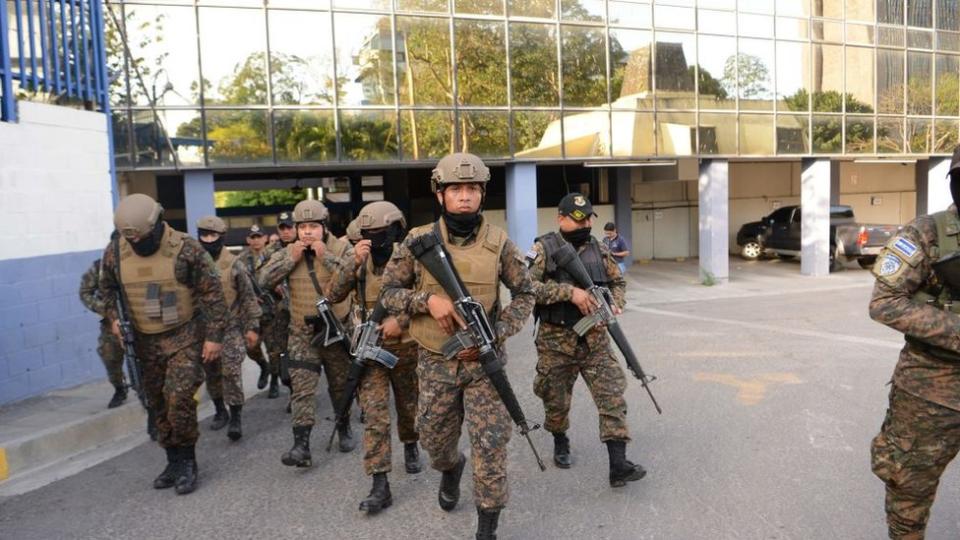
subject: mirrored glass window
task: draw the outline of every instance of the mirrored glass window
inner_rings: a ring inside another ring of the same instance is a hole
[[[877,144],[877,153],[881,154],[902,153],[904,148],[904,117],[881,117],[877,118],[877,128],[876,132]]]
[[[448,0],[396,0],[396,7],[398,11],[411,11],[422,12],[447,13],[449,8]]]
[[[605,18],[605,12],[606,8],[604,0],[561,0],[561,13],[562,19],[570,21],[580,21],[603,22]]]
[[[611,133],[611,148],[613,157],[633,157],[656,156],[655,138],[650,135],[654,132],[654,114],[648,112],[626,111],[616,111],[612,111]]]
[[[333,7],[338,8],[347,9],[381,10],[379,11],[389,10],[391,6],[391,0],[333,0]]]
[[[333,110],[275,110],[274,115],[274,128],[276,151],[278,162],[294,163],[299,162],[332,162],[337,160],[336,145],[336,134]]]
[[[343,13],[335,13],[334,27],[337,75],[340,81],[339,101],[342,106],[394,104],[393,45],[390,16]]]
[[[394,110],[340,110],[342,161],[377,161],[398,159],[398,138],[396,114]]]
[[[503,4],[502,0],[453,0],[454,10],[457,13],[473,14],[492,15],[503,15]]]
[[[811,81],[813,90],[812,97],[813,111],[818,112],[843,112],[843,64],[844,54],[842,46],[836,45],[812,44],[812,70]]]
[[[246,104],[268,104],[267,87],[265,23],[262,10],[227,9],[219,8],[199,8],[199,17],[202,69],[204,84],[204,96],[206,103],[235,105]],[[224,32],[223,28],[229,28],[230,32]]]
[[[329,0],[268,0],[264,3],[271,7],[277,7],[301,9],[329,9]]]
[[[458,102],[463,105],[492,105],[503,106],[507,105],[506,92],[506,49],[504,37],[504,27],[502,22],[459,19],[455,21],[456,58],[458,91]]]
[[[560,131],[560,115],[558,111],[524,111],[520,110],[513,113],[513,130],[515,157],[519,159],[550,158],[559,158],[562,154],[562,137]]]
[[[935,28],[943,30],[960,31],[960,4],[955,0],[936,0],[936,21]]]
[[[957,134],[960,133],[960,121],[953,119],[945,119],[937,118],[934,123],[933,148],[933,153],[946,154],[951,154],[960,141]]]
[[[397,31],[396,38],[398,81],[400,103],[404,105],[453,105],[453,72],[450,57],[450,35],[448,19],[439,18],[396,16]]]
[[[509,113],[505,111],[479,111],[473,110],[467,111],[461,110],[459,114],[461,134],[461,151],[473,153],[484,158],[508,157],[510,153],[509,142]]]
[[[904,0],[877,0],[876,6],[877,22],[884,24],[904,25],[905,21],[905,17]]]
[[[913,27],[928,28],[932,28],[933,24],[933,0],[910,0],[907,4],[907,25]]]
[[[128,60],[130,68],[130,90],[134,105],[154,105],[158,107],[192,105],[199,103],[199,68],[196,41],[196,24],[193,7],[132,5],[125,5],[127,40],[132,58]]]
[[[696,21],[694,9],[688,8],[669,6],[659,4],[655,4],[654,9],[654,18],[657,28],[669,29],[688,30],[693,31],[695,28],[695,21]]]
[[[810,15],[810,0],[775,0],[775,10],[777,15],[803,17]]]
[[[769,16],[741,13],[738,18],[739,22],[739,31],[742,36],[771,38],[774,37],[774,18]]]
[[[272,149],[270,145],[270,134],[269,113],[264,110],[212,110],[208,109],[205,114],[206,120],[206,133],[208,148],[208,159],[210,164],[232,164],[270,162],[273,158]]]
[[[930,153],[932,149],[934,133],[933,128],[933,122],[926,119],[919,119],[909,118],[906,120],[907,130],[907,145],[904,151],[908,153]]]
[[[590,112],[572,112],[564,115],[564,153],[567,158],[576,157],[588,158],[593,157],[609,157],[609,117],[607,111],[592,111]]]
[[[403,159],[408,160],[417,160],[436,159],[454,151],[454,114],[452,110],[400,110],[401,140]]]
[[[870,117],[848,116],[846,120],[846,141],[845,152],[848,154],[867,154],[874,153],[874,119]]]
[[[739,137],[740,141],[739,154],[761,156],[775,154],[775,123],[774,115],[750,114],[741,114],[739,118]]]
[[[892,113],[903,114],[905,89],[904,80],[904,52],[900,50],[877,49],[877,108],[880,113]]]
[[[907,52],[907,110],[908,114],[928,115],[932,114],[932,79],[933,55],[927,53]]]
[[[638,109],[653,109],[652,86],[652,38],[650,32],[637,30],[611,29],[609,41],[610,50],[611,96],[614,108]]]
[[[779,114],[776,120],[776,145],[778,154],[805,154],[809,152],[810,145],[809,122],[809,116],[805,115],[789,115]]]
[[[522,23],[510,23],[510,49],[512,102],[514,106],[558,106],[560,84],[558,72],[556,25],[550,24]]]
[[[876,18],[876,8],[877,0],[845,0],[845,18],[849,21],[875,22]]]
[[[837,19],[842,19],[843,17],[844,0],[816,0],[812,2],[813,12],[812,10],[812,15],[816,17],[821,17]]]
[[[596,27],[561,25],[562,53],[563,100],[566,107],[587,107],[600,106],[608,104],[606,80],[606,51],[605,32],[603,28]]]
[[[857,105],[857,112],[874,112],[874,68],[875,64],[873,48],[847,46],[846,51],[846,94],[848,102],[847,111],[850,112],[853,108],[848,104],[854,101]]]
[[[555,0],[508,0],[508,12],[511,17],[532,17],[554,19],[556,18],[556,5]]]
[[[696,3],[700,8],[707,9],[736,10],[736,0],[700,0]]]
[[[330,38],[330,16],[325,12],[273,10],[269,13],[271,69],[272,87],[274,104],[287,105],[331,105],[335,102],[334,73],[332,46]]]
[[[936,71],[935,77],[936,83],[935,91],[936,109],[936,114],[943,116],[960,116],[960,85],[958,79],[960,75],[960,57],[953,55],[937,55],[935,67]]]
[[[675,109],[694,109],[696,47],[694,34],[664,33],[657,33],[656,56],[656,97],[660,107]]]
[[[738,82],[737,88],[741,109],[764,110],[772,110],[774,94],[774,51],[773,42],[768,40],[748,39],[740,38],[739,43],[739,52],[735,61],[728,61],[725,72],[736,70]]]
[[[778,102],[777,109],[781,111],[792,111],[797,112],[810,110],[810,77],[809,68],[804,68],[811,65],[810,45],[806,43],[777,41],[776,66],[796,66],[800,69],[776,69],[776,76],[777,98]]]
[[[135,164],[141,167],[171,167],[175,165],[173,154],[176,154],[176,160],[183,166],[204,165],[204,137],[199,110],[157,110],[155,117],[153,110],[132,110],[131,123],[133,143],[133,151],[136,155]]]
[[[698,15],[698,32],[701,34],[711,34],[728,35],[732,34],[731,29],[736,27],[737,21],[737,13],[730,11],[717,11],[699,10]]]
[[[696,117],[693,113],[664,111],[658,111],[656,115],[657,131],[657,152],[659,156],[682,156],[695,155],[697,151],[697,126]],[[707,129],[706,137],[709,145],[716,147],[715,132]]]
[[[698,68],[700,107],[704,109],[734,109],[736,105],[737,86],[736,69],[736,38],[704,35],[700,35],[698,39],[699,51]]]
[[[790,39],[805,40],[809,38],[809,19],[802,19],[778,17],[776,20],[776,25],[775,32],[778,39]]]
[[[650,28],[652,25],[652,18],[650,5],[645,3],[636,3],[612,0],[608,2],[609,24],[614,25],[642,28]]]
[[[774,12],[775,3],[770,0],[738,0],[738,9],[743,12],[767,14],[773,14]]]
[[[817,154],[837,154],[842,153],[843,121],[843,116],[839,115],[813,115],[812,122],[811,141],[812,153]]]
[[[116,167],[132,167],[135,162],[133,146],[131,136],[131,127],[130,118],[126,110],[120,111],[114,108],[111,112],[111,121],[114,150],[114,163]]]
[[[699,129],[699,148],[701,154],[726,155],[736,155],[738,151],[738,123],[736,114],[701,113]]]

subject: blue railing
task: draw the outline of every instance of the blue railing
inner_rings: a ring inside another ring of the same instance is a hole
[[[109,112],[108,78],[106,66],[103,9],[99,0],[2,0],[3,5],[0,9],[0,121],[17,121],[13,81],[24,91],[52,94],[57,100],[72,99],[94,104],[102,112]]]

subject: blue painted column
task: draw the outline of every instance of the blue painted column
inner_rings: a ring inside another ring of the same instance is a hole
[[[537,190],[536,165],[531,163],[507,163],[506,168],[506,218],[508,235],[523,253],[532,248],[538,230],[537,207]]]
[[[214,177],[212,171],[186,171],[184,175],[184,194],[187,231],[190,235],[196,238],[197,234],[196,222],[201,217],[208,215],[216,215],[214,193]]]
[[[831,190],[831,164],[829,159],[806,159],[802,161],[801,174],[801,274],[809,276],[825,276],[829,274],[830,266],[830,212]]]
[[[624,262],[629,269],[633,262],[632,217],[633,213],[632,204],[632,169],[628,167],[620,167],[607,170],[611,176],[610,180],[613,184],[614,200],[614,211],[615,223],[618,233],[624,240],[630,251],[630,255],[624,258]]]
[[[729,280],[729,163],[725,160],[704,160],[700,167],[698,189],[699,205],[699,255],[700,277],[702,281],[709,280],[716,284],[721,284]]]

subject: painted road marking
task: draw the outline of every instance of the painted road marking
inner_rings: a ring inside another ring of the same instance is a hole
[[[743,379],[731,374],[723,373],[708,373],[700,372],[693,376],[696,381],[714,382],[738,388],[736,399],[745,405],[756,405],[766,397],[767,387],[784,384],[798,384],[802,383],[801,379],[793,373],[771,373],[761,374],[751,378]]]
[[[9,474],[9,470],[6,455],[6,451],[4,447],[0,447],[0,482],[4,481],[8,478]]]

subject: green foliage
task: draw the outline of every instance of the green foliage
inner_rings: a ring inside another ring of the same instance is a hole
[[[739,87],[739,96],[743,99],[761,99],[770,96],[770,74],[768,68],[761,58],[749,54],[741,53],[727,58],[724,67],[723,75],[721,82],[728,95],[736,95]]]
[[[294,205],[304,199],[303,193],[285,189],[265,189],[267,190],[249,191],[232,191],[223,193],[222,204],[217,206],[230,208],[235,207],[276,206],[287,206]]]

